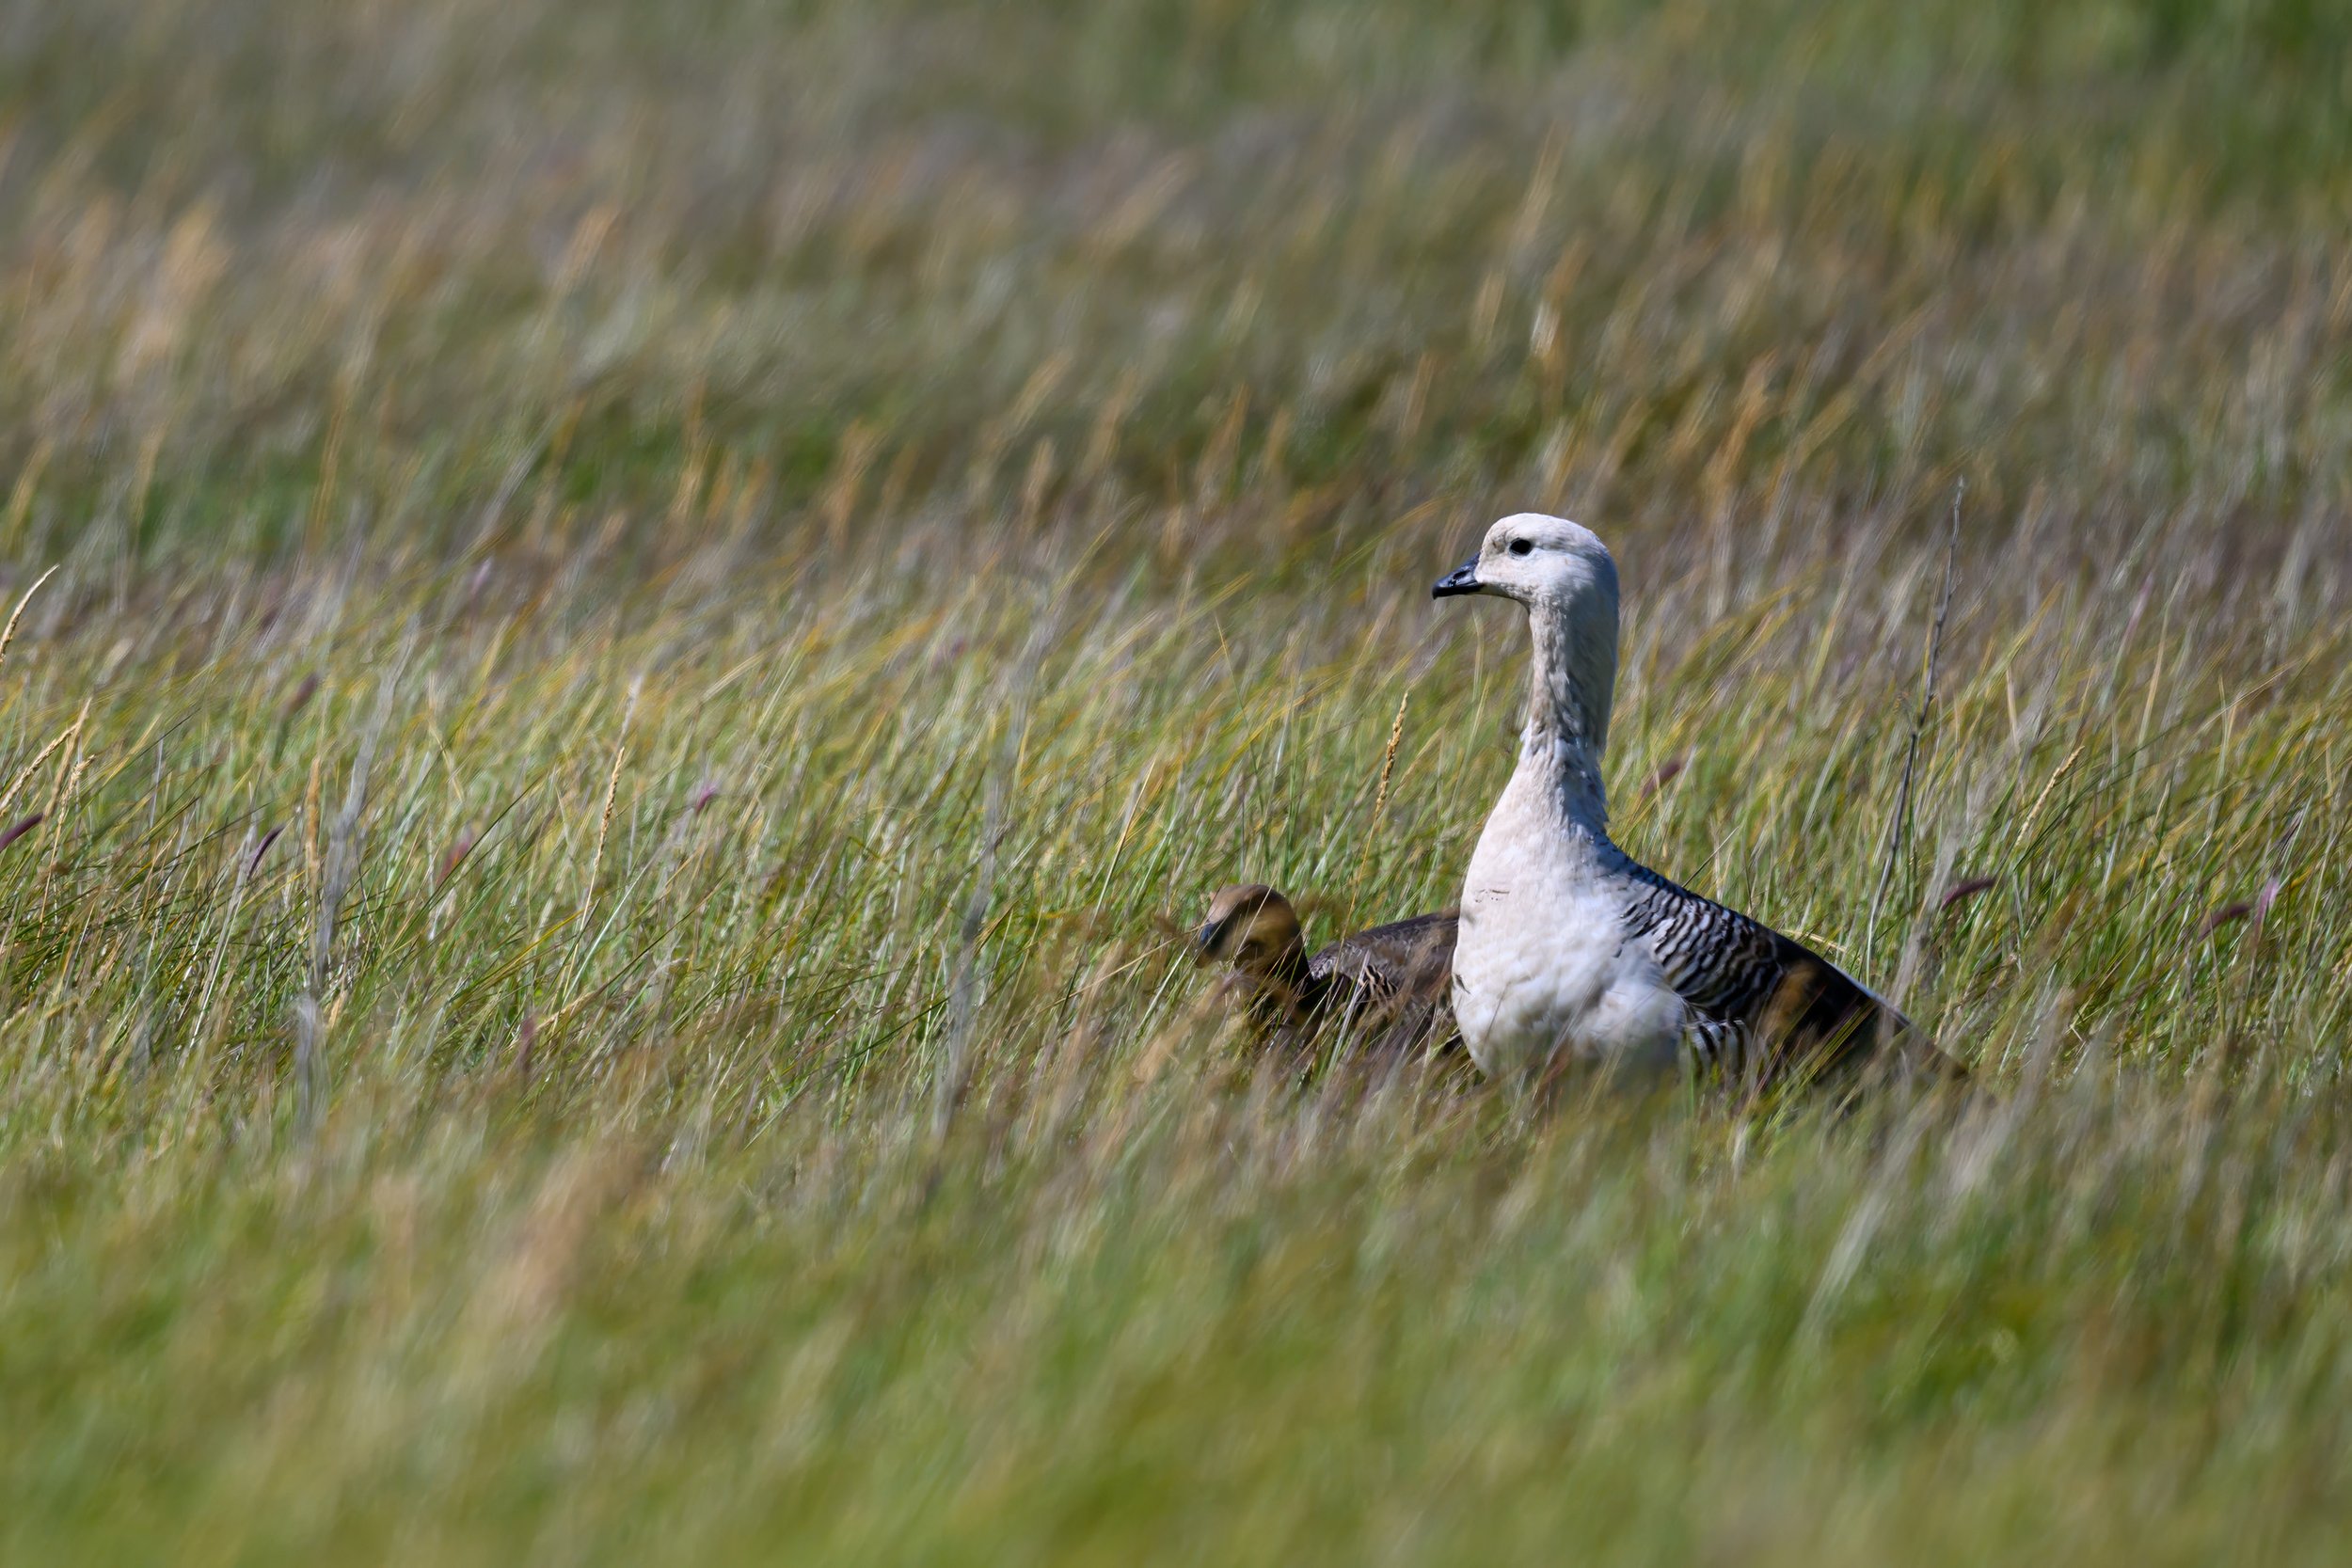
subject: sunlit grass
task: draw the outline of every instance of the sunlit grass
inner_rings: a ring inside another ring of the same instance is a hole
[[[23,603],[0,683],[0,1549],[27,1560],[2332,1560],[2345,1484],[2352,988],[2347,304],[2342,62],[2284,7],[2050,8],[1607,7],[1495,24],[1412,7],[746,8],[188,4],[27,10],[0,38],[22,104],[0,195],[0,615]],[[1454,1062],[1291,1080],[1219,1017],[1180,938],[1216,884],[1262,878],[1298,895],[1311,935],[1447,904],[1510,756],[1524,633],[1502,608],[1425,597],[1490,514],[1563,507],[1617,546],[1629,608],[1609,779],[1620,838],[1668,873],[1802,934],[1899,998],[1988,1089],[1968,1116],[1750,1123],[1714,1102],[1514,1104]],[[1962,541],[1906,831],[1891,832],[1961,479]]]

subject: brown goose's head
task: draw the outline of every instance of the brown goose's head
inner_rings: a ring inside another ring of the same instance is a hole
[[[1202,962],[1224,962],[1251,978],[1294,983],[1304,969],[1305,952],[1300,925],[1293,906],[1279,892],[1260,883],[1226,886],[1214,895],[1205,919],[1195,934],[1198,958]]]

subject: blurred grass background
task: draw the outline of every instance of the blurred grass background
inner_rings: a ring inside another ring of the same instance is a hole
[[[0,1553],[28,1560],[1391,1560],[2332,1562],[2352,1470],[2345,713],[2352,710],[2352,34],[2330,0],[1659,4],[990,3],[0,1]],[[1969,1123],[1751,1126],[1718,1105],[1516,1107],[1444,1066],[1286,1082],[1223,1026],[1175,937],[1218,882],[1262,877],[1302,895],[1314,931],[1446,905],[1509,759],[1524,634],[1493,607],[1428,606],[1425,588],[1503,510],[1565,510],[1618,549],[1629,610],[1611,780],[1622,840],[1665,871],[1806,936],[1895,994],[1996,1091]],[[1891,831],[1960,482],[1958,575],[1906,832]]]

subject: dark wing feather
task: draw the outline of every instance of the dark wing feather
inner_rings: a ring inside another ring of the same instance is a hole
[[[1829,961],[1799,942],[1635,863],[1625,872],[1636,887],[1626,915],[1629,932],[1647,943],[1672,987],[1690,1007],[1689,1038],[1702,1064],[1754,1084],[1835,1072],[1862,1063],[1888,1039],[1906,1037],[1915,1065],[1951,1067],[1907,1021]]]
[[[1458,929],[1458,914],[1449,910],[1371,927],[1330,943],[1307,960],[1310,981],[1327,1007],[1368,1035],[1375,1050],[1418,1044],[1434,1037],[1442,1042],[1454,1035],[1451,1003],[1453,958]]]

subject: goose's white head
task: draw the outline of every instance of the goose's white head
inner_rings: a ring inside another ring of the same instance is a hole
[[[1618,579],[1613,557],[1597,534],[1569,519],[1527,512],[1504,517],[1490,526],[1480,551],[1433,586],[1432,597],[1482,594],[1512,598],[1532,610],[1553,610],[1576,618],[1597,616],[1606,620],[1613,636],[1618,602]]]
[[[1619,611],[1618,576],[1612,553],[1596,533],[1566,518],[1525,512],[1502,518],[1490,527],[1478,553],[1434,584],[1432,597],[1484,594],[1516,600],[1528,610],[1534,643],[1534,701],[1530,715],[1529,742],[1573,738],[1591,748],[1596,757],[1605,744],[1615,674]]]

